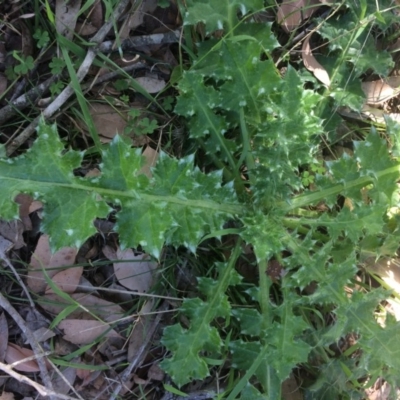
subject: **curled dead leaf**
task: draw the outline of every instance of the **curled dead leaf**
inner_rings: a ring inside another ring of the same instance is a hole
[[[6,37],[8,33],[16,39],[14,43],[15,47],[10,45],[9,38],[6,39],[9,45],[8,50],[21,50],[22,55],[25,57],[32,55],[34,51],[34,45],[32,35],[25,20],[20,19],[16,19],[11,22],[13,28],[6,32]]]
[[[12,343],[9,343],[7,348],[5,360],[7,364],[12,364],[17,363],[13,368],[19,371],[24,372],[36,372],[40,371],[39,367],[35,359],[29,360],[24,359],[34,356],[34,352],[30,349],[24,348]],[[46,361],[46,365],[49,369],[50,364]]]
[[[366,96],[366,103],[370,105],[378,105],[396,96],[400,92],[397,88],[400,84],[400,77],[391,77],[386,79],[386,81],[381,80],[377,80],[369,82],[364,82],[360,85]]]
[[[277,15],[277,21],[282,27],[288,33],[295,29],[300,25],[302,21],[309,18],[319,7],[319,0],[284,0],[278,8]]]
[[[43,208],[43,203],[37,200],[34,200],[31,204],[29,208],[29,213],[31,213],[39,210]]]
[[[312,53],[311,48],[309,42],[311,36],[307,36],[304,41],[302,48],[302,55],[304,66],[311,72],[312,72],[317,79],[324,84],[329,87],[331,82],[328,73],[324,68],[315,58]]]
[[[19,204],[19,216],[24,226],[25,231],[26,230],[32,230],[32,223],[29,217],[30,210],[29,209],[31,204],[33,200],[33,198],[27,194],[20,193],[15,197],[14,201]]]

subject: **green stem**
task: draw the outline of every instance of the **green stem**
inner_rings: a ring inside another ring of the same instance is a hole
[[[262,329],[265,330],[270,324],[271,320],[269,303],[269,296],[270,282],[268,277],[266,273],[267,269],[267,260],[262,260],[258,262],[259,278],[260,293],[259,294],[259,301],[262,317],[263,315]]]
[[[116,199],[130,199],[140,201],[149,204],[156,202],[164,202],[184,206],[182,207],[203,208],[228,214],[236,215],[243,214],[243,207],[239,205],[222,203],[222,204],[209,200],[195,200],[170,196],[166,196],[154,195],[142,192],[131,190],[128,191],[109,189],[88,185],[72,183],[63,183],[39,181],[32,180],[29,181],[33,187],[36,181],[42,187],[48,186],[50,192],[54,192],[56,188],[66,188],[72,190],[81,190],[87,193],[90,192],[96,193],[108,200],[112,202]],[[24,188],[27,181],[24,177],[20,178],[3,178],[3,181],[7,180],[12,181],[14,186]],[[42,190],[45,194],[46,189]]]
[[[235,400],[239,394],[248,383],[253,375],[254,375],[257,369],[260,365],[261,363],[265,361],[266,354],[270,350],[269,346],[264,346],[259,354],[245,374],[240,380],[233,390],[231,392],[227,398],[226,400]]]
[[[308,234],[310,230],[311,229],[304,226],[304,225],[308,223],[307,221],[294,218],[283,218],[282,221],[285,227],[298,232],[304,235]],[[317,240],[323,243],[327,243],[329,241],[329,237],[328,236],[318,232],[314,231],[312,233],[312,237]],[[318,221],[310,221],[315,224],[319,226],[322,224]]]
[[[251,147],[250,138],[245,120],[244,112],[244,108],[242,106],[240,109],[240,124],[242,139],[243,147],[241,156],[237,165],[237,171],[245,159],[246,160],[247,172],[249,177],[249,181],[252,186],[255,184],[255,181],[253,173],[256,167],[254,159],[251,151]]]
[[[288,212],[295,209],[319,202],[319,201],[324,200],[328,197],[340,194],[344,191],[352,189],[357,187],[361,187],[365,186],[369,184],[373,184],[375,180],[378,180],[385,176],[396,173],[400,173],[400,165],[396,165],[382,171],[374,173],[374,177],[368,176],[363,176],[348,182],[340,184],[335,185],[330,188],[325,189],[311,193],[304,194],[294,197],[288,205],[286,202],[280,202],[279,206],[284,210]]]

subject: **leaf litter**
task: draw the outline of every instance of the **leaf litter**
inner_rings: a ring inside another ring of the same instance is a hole
[[[59,345],[62,339],[75,345],[75,350],[80,346],[92,343],[101,337],[93,347],[94,353],[105,345],[113,356],[96,357],[90,349],[78,357],[74,358],[74,362],[90,369],[71,367],[63,371],[70,385],[62,389],[59,384],[53,386],[62,393],[68,393],[71,386],[75,386],[88,398],[92,398],[94,388],[99,392],[107,387],[103,370],[89,370],[105,364],[110,363],[117,353],[122,354],[122,362],[134,360],[139,354],[148,332],[155,319],[152,313],[158,305],[152,300],[137,304],[129,296],[122,305],[105,299],[107,295],[94,284],[85,288],[89,293],[83,291],[83,274],[92,282],[99,281],[125,293],[148,293],[157,280],[159,266],[139,249],[121,249],[114,234],[100,232],[95,236],[99,246],[93,246],[93,256],[84,259],[85,267],[76,265],[79,248],[63,247],[57,252],[52,254],[48,237],[42,234],[36,244],[29,244],[34,248],[28,269],[27,283],[30,290],[38,295],[38,305],[50,315],[56,317],[68,309],[64,319],[54,327],[49,326],[35,332],[39,341],[49,342],[49,333]],[[104,17],[101,2],[97,0],[83,15],[78,15],[80,1],[73,2],[76,7],[65,7],[65,2],[57,0],[55,11],[58,32],[72,40],[74,31],[84,35],[94,35],[101,26]],[[112,139],[118,133],[126,133],[129,121],[127,113],[108,104],[98,103],[103,100],[100,90],[89,102],[89,111],[103,144]],[[277,20],[287,34],[300,28],[326,2],[300,0],[296,1],[283,1],[277,9]],[[34,356],[33,351],[10,342],[4,355],[4,344],[8,342],[8,333],[0,336],[0,362],[21,362],[14,368],[22,372],[38,372],[39,368],[35,360],[23,361],[26,357]],[[149,18],[156,19],[158,1],[144,1],[126,18],[120,33],[121,39],[129,38],[149,22]],[[361,82],[368,105],[378,107],[397,96],[398,83],[390,84],[390,78]],[[44,206],[36,200],[18,197],[18,203],[23,227],[13,233],[13,252],[28,245],[22,239],[22,231],[32,231],[32,219],[38,216],[38,210]],[[303,42],[301,57],[305,67],[321,82],[329,88],[331,82],[328,72],[313,54],[310,44],[310,35]],[[136,81],[150,94],[160,93],[167,88],[170,70],[162,67],[155,75],[148,71],[141,76],[136,77]],[[149,145],[153,139],[144,135],[144,142],[132,140],[132,146],[147,146],[143,154],[146,160],[139,170],[149,178],[153,176],[152,169],[158,162],[159,152]],[[8,44],[21,49],[25,57],[33,54],[31,33],[24,22],[17,22],[21,34],[15,37],[19,44],[12,44],[10,38]],[[150,369],[141,374],[131,374],[129,388],[145,386],[153,379],[160,380],[151,371],[157,364],[153,363]],[[161,49],[162,54],[174,57],[170,47],[148,45],[141,49],[150,56]],[[165,22],[180,21],[173,1],[166,13]],[[285,400],[302,397],[295,380],[290,382],[292,398],[288,392],[284,396]],[[123,320],[126,315],[132,314],[133,307],[137,315],[127,332]],[[103,266],[96,265],[92,276],[88,270],[93,260],[98,261],[103,257]],[[146,350],[148,358],[158,357],[157,352]],[[0,97],[11,82],[7,78],[0,93]],[[0,333],[6,321],[3,313],[0,319]],[[146,109],[149,104],[141,97],[138,102]],[[128,340],[128,350],[121,342]],[[121,91],[115,90],[114,95],[119,96]],[[104,255],[110,262],[104,264]],[[172,58],[171,64],[179,65]],[[5,232],[1,230],[0,235],[7,236]],[[159,26],[157,32],[166,27]],[[382,392],[388,390],[384,384]],[[48,278],[53,282],[49,286]],[[64,208],[61,200],[60,209]],[[374,394],[368,395],[371,400]],[[392,284],[393,289],[398,287]]]

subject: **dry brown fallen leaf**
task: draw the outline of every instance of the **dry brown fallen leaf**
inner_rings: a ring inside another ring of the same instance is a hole
[[[380,108],[376,108],[375,106],[371,106],[367,104],[364,104],[361,110],[362,114],[354,112],[347,108],[343,108],[339,109],[339,113],[345,117],[350,118],[354,120],[365,121],[366,118],[370,118],[373,121],[380,123],[385,124],[385,119],[388,118],[400,124],[400,113],[389,113]]]
[[[79,284],[83,271],[83,267],[74,267],[69,268],[59,272],[52,277],[52,282],[57,285],[59,289],[66,293],[74,293],[76,289]],[[45,290],[46,294],[54,293],[53,289],[49,285]]]
[[[282,383],[281,387],[282,395],[282,400],[302,400],[305,398],[304,397],[300,389],[300,386],[297,381],[293,373]]]
[[[81,0],[76,0],[67,2],[64,0],[56,0],[55,11],[55,22],[57,33],[61,35],[66,37],[67,39],[72,40],[78,16],[79,11],[81,7]]]
[[[23,239],[24,226],[21,220],[8,221],[0,220],[0,236],[12,242],[14,249],[19,249],[25,246],[24,237]]]
[[[364,264],[367,271],[375,274],[379,276],[388,288],[392,290],[398,295],[400,295],[400,259],[393,258],[383,257],[376,262],[372,256],[364,261]],[[396,298],[390,299],[390,298],[386,300],[390,305],[389,311],[393,314],[397,321],[400,321],[400,302]]]
[[[285,31],[289,33],[300,25],[302,21],[309,18],[319,7],[320,0],[283,0],[283,1],[278,8],[277,15],[277,21],[282,27]]]
[[[365,390],[366,400],[388,400],[391,392],[391,387],[387,382],[383,382],[380,378],[378,378],[378,382],[370,388]]]
[[[145,15],[151,15],[158,6],[157,0],[146,0],[140,2],[140,3],[133,12],[126,19],[119,32],[119,36],[121,40],[123,40],[129,37],[131,31],[133,31],[141,25],[143,24]]]
[[[74,384],[76,377],[77,373],[77,369],[74,367],[67,367],[61,371],[52,378],[52,382],[53,388],[56,393],[66,394],[70,391]],[[73,360],[73,362],[77,362],[79,360]],[[62,376],[59,375],[62,374]]]
[[[39,210],[43,208],[43,203],[41,201],[37,200],[33,200],[33,201],[30,205],[29,209],[29,213],[32,213]]]
[[[166,83],[164,80],[153,77],[139,77],[135,79],[137,83],[149,93],[152,94],[157,93],[164,89],[166,85]]]
[[[25,58],[33,54],[35,47],[34,43],[30,29],[25,21],[26,20],[16,19],[11,22],[13,32],[18,38],[18,42],[20,39],[20,43],[17,44],[15,43],[16,46],[22,46],[18,50],[20,50]],[[8,48],[9,52],[12,49]]]
[[[151,178],[152,177],[151,168],[155,166],[158,158],[159,154],[156,150],[153,149],[149,146],[148,145],[142,154],[145,158],[146,159],[145,163],[141,169],[141,172],[149,178]]]
[[[148,143],[148,137],[144,135],[138,136],[134,135],[134,129],[130,132],[125,132],[126,128],[128,125],[128,114],[126,109],[119,109],[107,104],[97,103],[91,103],[89,106],[94,125],[100,137],[101,143],[107,143],[111,141],[117,133],[118,134],[132,137],[134,147],[135,146],[142,146]]]
[[[111,140],[116,134],[123,134],[125,129],[127,125],[127,115],[126,111],[121,110],[119,111],[107,104],[95,103],[91,103],[89,106],[90,111],[93,121],[95,127],[98,133],[102,138],[102,142],[106,142]]]
[[[377,105],[381,104],[398,95],[400,92],[399,88],[400,84],[400,76],[395,76],[386,78],[385,81],[381,80],[377,80],[368,82],[364,82],[360,85],[366,96],[366,103],[370,105]]]
[[[91,25],[95,26],[96,28],[100,29],[104,22],[104,12],[103,7],[102,0],[95,0],[93,4],[87,12],[87,20],[90,21]]]
[[[140,314],[134,325],[131,333],[129,338],[128,355],[128,361],[131,362],[134,358],[138,356],[138,353],[142,347],[144,342],[144,338],[146,338],[151,327],[154,321],[155,315],[153,314],[149,314],[152,310],[154,306],[154,301],[155,300],[151,299],[144,304],[141,309],[139,314]]]
[[[160,368],[159,363],[155,363],[153,364],[152,364],[147,374],[149,380],[160,381],[160,382],[164,380],[165,376],[165,372]]]
[[[84,369],[77,369],[76,372],[77,372],[77,376],[81,379],[82,382],[78,385],[76,389],[81,392],[83,388],[86,387],[96,380],[103,372],[104,371],[96,371]]]
[[[55,335],[55,333],[47,328],[45,327],[43,327],[31,332],[33,333],[33,335],[38,342],[44,342],[52,337],[56,336]],[[29,344],[29,340],[27,338],[26,341],[25,340],[24,344]]]
[[[1,395],[0,396],[0,400],[14,400],[14,394],[12,393],[3,391]]]
[[[91,35],[98,31],[101,27],[103,23],[104,18],[104,14],[102,6],[102,0],[95,0],[91,7],[84,13],[86,18],[85,18],[84,22],[77,22],[75,28],[75,32],[80,35],[85,36]]]
[[[324,68],[315,58],[312,53],[311,48],[309,42],[311,36],[307,36],[303,42],[302,51],[302,56],[304,65],[308,70],[312,72],[317,79],[324,84],[329,87],[331,82],[329,76],[327,72]]]
[[[91,343],[102,334],[105,334],[104,337],[115,337],[119,338],[121,337],[115,330],[111,329],[109,325],[100,321],[95,320],[69,319],[68,320],[64,320],[59,323],[58,328],[63,330],[64,334],[63,338],[71,343],[79,345],[83,345]]]
[[[38,372],[40,371],[39,367],[35,359],[30,360],[22,361],[23,360],[34,355],[33,351],[29,349],[21,347],[13,343],[9,343],[7,348],[5,360],[7,364],[12,364],[16,362],[20,362],[17,365],[13,366],[14,369],[23,372]],[[49,367],[48,361],[46,366]]]
[[[43,267],[46,271],[50,278],[57,274],[60,270],[72,265],[75,261],[78,249],[74,248],[65,247],[53,254],[51,253],[48,235],[42,235],[39,240],[35,250],[31,258],[30,264],[28,268],[28,273],[27,284],[30,289],[36,293],[45,291],[47,284],[42,271]]]
[[[132,249],[120,250],[122,249],[117,249],[117,260],[127,260],[124,262],[117,262],[113,263],[115,275],[121,285],[133,291],[143,292],[147,292],[150,288],[153,282],[153,275],[154,271],[157,267],[157,264],[151,261],[149,256],[145,254],[135,255]]]
[[[22,221],[25,230],[32,230],[32,223],[30,217],[29,219],[30,209],[29,211],[32,201],[33,203],[33,198],[27,194],[20,193],[15,197],[14,201],[18,204],[19,204],[19,215],[21,221]]]

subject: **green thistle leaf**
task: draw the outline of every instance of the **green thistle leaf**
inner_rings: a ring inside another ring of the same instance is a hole
[[[38,131],[38,139],[27,153],[14,159],[0,160],[0,183],[2,190],[0,197],[1,217],[7,219],[18,218],[17,205],[12,201],[19,192],[29,193],[44,202],[43,232],[50,234],[53,250],[66,246],[79,246],[85,240],[97,232],[93,224],[96,217],[105,218],[112,209],[108,204],[116,204],[122,208],[117,214],[116,230],[120,235],[121,247],[136,247],[140,244],[151,254],[158,258],[164,242],[175,244],[183,244],[194,250],[201,237],[210,231],[222,229],[224,222],[232,215],[240,211],[240,207],[230,200],[236,198],[231,185],[221,186],[221,174],[217,172],[206,177],[199,169],[193,166],[193,158],[189,157],[179,160],[172,159],[163,153],[153,172],[154,178],[150,180],[140,172],[144,161],[139,151],[131,148],[129,143],[117,135],[107,149],[103,151],[102,175],[98,178],[81,178],[74,176],[73,170],[80,166],[83,154],[72,150],[65,152],[63,145],[58,137],[55,126],[48,126],[41,121]]]

